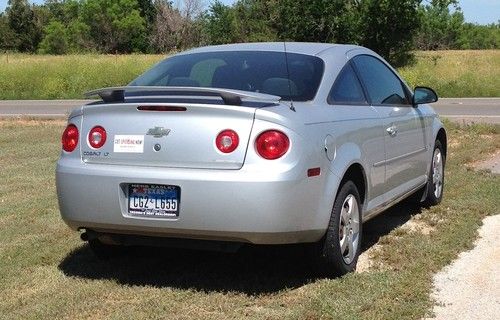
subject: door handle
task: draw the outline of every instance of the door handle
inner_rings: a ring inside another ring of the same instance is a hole
[[[386,129],[387,133],[391,136],[396,136],[398,131],[397,132],[397,127],[394,125],[391,126]]]

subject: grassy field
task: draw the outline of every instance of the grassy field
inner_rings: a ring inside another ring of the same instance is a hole
[[[52,56],[16,54],[0,55],[0,99],[83,99],[83,93],[92,89],[111,86],[125,85],[164,57],[159,55],[82,55]]]
[[[248,248],[237,254],[208,253],[166,249],[132,249],[128,255],[103,262],[96,259],[78,238],[78,234],[69,230],[60,219],[54,185],[54,169],[60,148],[59,141],[64,124],[60,121],[0,120],[0,319],[124,319],[149,318],[184,319],[359,319],[418,319],[429,313],[433,302],[429,296],[433,274],[452,261],[459,252],[471,247],[482,218],[487,215],[500,212],[498,197],[500,177],[484,172],[474,172],[464,164],[481,159],[500,148],[500,127],[482,126],[460,127],[447,123],[450,137],[445,196],[442,205],[428,209],[421,209],[406,202],[365,224],[363,250],[370,249],[373,266],[367,272],[353,274],[337,279],[318,279],[308,272],[307,262],[299,249],[291,247]],[[411,222],[412,228],[399,227],[405,221]]]
[[[125,85],[156,62],[162,59],[162,55],[85,55],[51,56],[15,54],[5,55],[0,55],[0,99],[81,99],[85,91],[101,87]],[[485,50],[483,51],[452,51],[418,52],[416,65],[399,70],[411,85],[424,85],[434,87],[441,97],[500,97],[500,50]]]
[[[400,69],[401,74],[408,82],[412,86],[420,85],[429,86],[435,89],[440,97],[500,97],[500,50],[465,50],[461,51],[448,51],[416,52],[416,64],[412,66]]]

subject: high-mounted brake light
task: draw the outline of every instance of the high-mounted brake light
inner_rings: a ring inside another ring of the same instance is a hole
[[[288,151],[290,143],[288,137],[283,133],[279,131],[275,130],[269,130],[260,134],[257,138],[255,142],[255,147],[259,155],[266,159],[271,160],[277,159],[281,157]]]
[[[67,152],[71,152],[75,150],[75,149],[78,144],[79,135],[78,128],[73,124],[69,124],[64,131],[62,137],[61,142],[62,140],[62,146],[63,150]]]
[[[89,144],[92,148],[96,149],[100,148],[105,144],[107,135],[105,129],[101,126],[94,126],[90,131],[88,135],[88,140]]]
[[[139,106],[138,105],[137,110],[142,111],[169,111],[173,112],[186,111],[187,109],[186,107],[172,106]]]
[[[239,138],[238,134],[234,131],[229,129],[221,131],[216,138],[215,142],[218,149],[219,150],[224,153],[230,153],[234,151],[238,146],[239,142]]]

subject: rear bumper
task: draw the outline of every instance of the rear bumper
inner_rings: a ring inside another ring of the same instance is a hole
[[[62,219],[73,229],[88,228],[98,232],[226,241],[248,242],[258,244],[275,244],[309,242],[318,241],[325,232],[330,209],[320,209],[319,205],[325,179],[322,175],[308,178],[305,170],[297,167],[275,174],[253,172],[244,167],[239,170],[212,170],[139,167],[111,165],[86,164],[77,159],[65,159],[58,162],[56,173],[57,190]],[[146,218],[130,216],[128,212],[126,195],[122,187],[129,183],[158,184],[178,185],[181,189],[180,212],[178,218]]]

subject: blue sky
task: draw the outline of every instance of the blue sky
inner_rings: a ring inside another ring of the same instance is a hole
[[[476,23],[485,24],[494,23],[500,20],[500,0],[460,0],[459,2],[467,22],[472,22]],[[4,11],[7,4],[8,0],[0,0],[0,11]],[[231,4],[235,2],[235,0],[222,0],[222,2],[227,4]],[[32,2],[38,3],[42,3],[44,0],[29,0]],[[209,0],[205,0],[206,4],[210,2]]]

